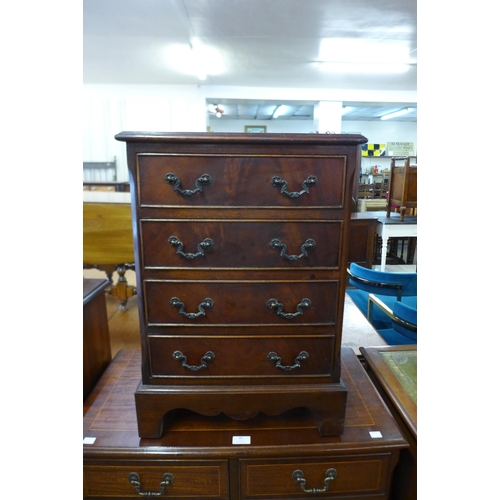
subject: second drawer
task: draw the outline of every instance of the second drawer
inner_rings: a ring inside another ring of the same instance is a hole
[[[141,243],[143,249],[144,267],[148,269],[161,269],[170,267],[193,268],[246,268],[250,267],[271,268],[305,268],[318,267],[339,268],[342,221],[315,220],[287,222],[283,221],[207,220],[155,220],[147,219],[140,221]]]

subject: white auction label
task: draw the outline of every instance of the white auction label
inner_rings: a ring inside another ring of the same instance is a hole
[[[380,431],[370,431],[370,434],[371,438],[381,438],[383,437]]]
[[[83,444],[94,444],[96,440],[96,437],[85,437],[83,440]]]
[[[251,440],[250,436],[233,436],[232,439],[232,443],[233,445],[250,444],[251,442]]]

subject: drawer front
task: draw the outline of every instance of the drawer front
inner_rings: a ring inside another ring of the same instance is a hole
[[[346,196],[344,192],[347,160],[345,156],[308,156],[296,157],[283,155],[272,156],[175,155],[143,153],[137,155],[137,181],[139,189],[139,207],[165,206],[194,207],[206,206],[228,208],[237,206],[266,207],[344,207],[346,203]]]
[[[319,267],[338,268],[341,242],[342,222],[319,221],[286,222],[226,221],[196,220],[176,221],[147,219],[139,221],[144,268],[149,269],[174,267],[189,268],[226,268],[271,267],[296,268]]]
[[[187,376],[192,378],[221,377],[259,377],[280,376],[290,378],[309,375],[324,376],[331,376],[331,360],[334,337],[287,337],[279,336],[271,338],[253,337],[162,337],[150,336],[148,340],[151,371],[152,377],[182,377]]]
[[[302,491],[300,482],[294,479],[294,471],[301,471],[305,480],[304,489],[326,489],[326,491],[318,494],[318,498],[333,498],[351,495],[375,496],[379,499],[382,494],[387,493],[388,485],[390,455],[379,455],[341,457],[312,461],[302,460],[276,461],[240,460],[240,483],[242,495],[241,499],[264,498],[310,498],[313,494]],[[329,469],[334,469],[334,479],[325,481]]]
[[[334,325],[336,321],[336,307],[339,282],[323,280],[266,282],[242,281],[202,281],[192,282],[168,280],[144,280],[144,297],[147,322],[149,326],[174,325],[193,325],[191,326],[226,324],[280,324],[284,325],[315,324]]]
[[[165,478],[169,483],[173,477],[173,482],[164,485],[164,493],[161,497],[180,499],[184,498],[195,499],[228,499],[228,468],[226,460],[210,461],[196,464],[177,462],[151,466],[142,464],[121,465],[117,466],[99,465],[84,465],[84,498],[135,498],[148,495],[138,495],[137,486],[142,493],[150,492],[157,495],[161,490],[161,483],[166,473],[172,476]],[[140,485],[131,483],[128,476],[132,473],[137,474]]]

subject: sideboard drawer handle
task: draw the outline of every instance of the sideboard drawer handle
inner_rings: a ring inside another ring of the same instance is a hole
[[[292,319],[299,315],[304,314],[302,309],[310,307],[311,303],[310,299],[306,298],[303,298],[296,308],[297,312],[293,313],[283,313],[283,304],[279,303],[277,299],[272,298],[267,301],[268,308],[269,307],[272,309],[276,310],[277,315],[286,319]]]
[[[165,492],[165,487],[173,484],[174,480],[174,476],[170,473],[163,474],[162,479],[159,486],[160,488],[159,492],[149,491],[145,492],[141,491],[141,486],[139,474],[131,472],[128,477],[129,482],[135,487],[137,493],[141,496],[151,497],[156,496],[162,496]]]
[[[286,244],[282,243],[279,239],[276,238],[270,241],[270,246],[280,251],[280,256],[284,257],[290,261],[296,261],[303,257],[307,257],[308,255],[307,250],[315,248],[316,243],[313,239],[309,238],[302,244],[301,249],[302,253],[299,255],[287,255],[287,248]]]
[[[293,481],[300,483],[301,490],[306,493],[313,494],[323,493],[329,490],[329,483],[334,480],[337,476],[337,471],[333,468],[326,470],[324,482],[324,487],[320,489],[316,488],[306,489],[306,480],[303,471],[299,470],[295,470],[292,475]]]
[[[215,354],[211,351],[206,352],[204,356],[201,359],[201,364],[197,366],[187,364],[187,359],[185,355],[180,351],[174,351],[173,356],[176,360],[180,360],[182,362],[182,366],[192,371],[197,371],[203,368],[207,367],[206,361],[211,361],[215,358]]]
[[[194,319],[200,316],[204,316],[206,314],[204,308],[212,308],[215,302],[210,298],[206,298],[199,304],[198,308],[199,312],[195,313],[188,313],[184,311],[185,307],[184,303],[180,301],[177,297],[172,297],[170,301],[171,305],[179,309],[179,313],[185,316],[190,319]]]
[[[300,361],[304,361],[304,360],[308,359],[309,355],[306,351],[301,351],[295,359],[295,364],[290,366],[283,365],[281,364],[282,358],[278,356],[276,352],[268,352],[267,358],[271,361],[276,361],[275,367],[279,368],[285,371],[290,371],[296,368],[300,368],[301,366]]]
[[[288,182],[282,179],[278,176],[273,176],[271,180],[271,184],[275,187],[280,188],[280,192],[292,198],[297,198],[304,194],[309,193],[309,187],[315,186],[317,183],[317,177],[311,175],[306,178],[302,183],[302,191],[298,192],[287,192]]]
[[[192,190],[184,190],[180,188],[181,180],[172,173],[167,173],[165,176],[165,181],[169,184],[173,185],[174,191],[178,191],[184,196],[191,196],[198,192],[202,192],[203,190],[202,186],[206,186],[211,184],[212,180],[209,174],[204,174],[195,181],[196,189]]]
[[[176,253],[181,255],[187,259],[193,259],[199,256],[204,256],[206,250],[213,248],[214,244],[213,240],[207,238],[198,244],[197,248],[199,252],[195,253],[187,253],[183,251],[184,244],[174,234],[169,238],[168,242],[171,246],[176,248]]]

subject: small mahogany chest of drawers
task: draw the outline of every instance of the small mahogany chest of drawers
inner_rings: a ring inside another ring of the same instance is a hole
[[[135,394],[139,434],[143,439],[160,437],[174,410],[182,408],[210,417],[222,413],[234,419],[246,419],[261,413],[275,416],[297,407],[309,408],[315,415],[320,435],[340,435],[343,431],[347,392],[340,373],[340,349],[353,181],[360,162],[360,145],[368,140],[359,135],[311,134],[246,134],[121,132],[115,139],[126,142],[130,179],[142,355],[142,380]]]
[[[365,500],[390,498],[392,476],[400,454],[408,445],[352,349],[342,348],[342,374],[349,392],[344,431],[341,436],[321,436],[317,431],[317,424],[311,413],[304,409],[292,410],[276,417],[262,415],[242,421],[231,419],[224,415],[209,417],[180,410],[165,435],[158,439],[139,439],[135,414],[134,391],[140,380],[141,352],[131,350],[119,352],[84,405],[83,498],[137,498],[148,495],[163,498],[199,500],[278,499],[287,500],[312,498]]]

